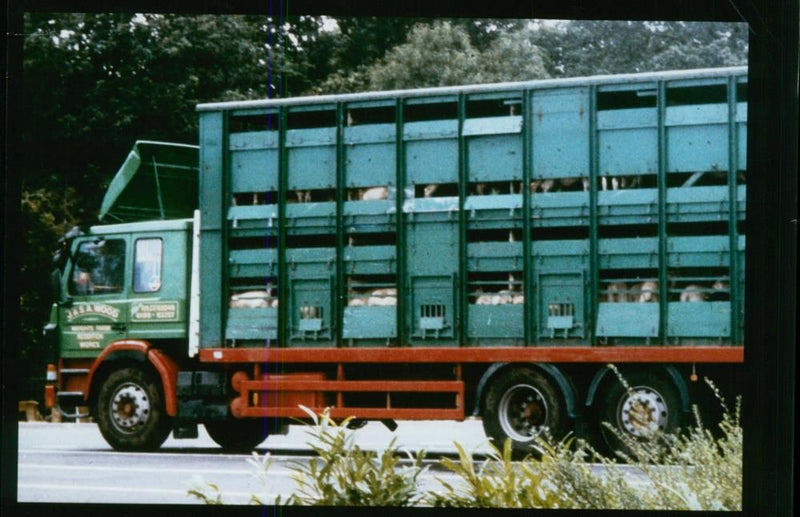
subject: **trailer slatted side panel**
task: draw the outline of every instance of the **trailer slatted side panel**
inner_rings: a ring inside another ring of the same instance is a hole
[[[744,68],[361,94],[200,106],[202,246],[201,347],[484,347],[558,345],[741,344],[745,233],[746,77]]]

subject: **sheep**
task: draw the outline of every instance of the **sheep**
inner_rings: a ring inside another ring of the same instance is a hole
[[[475,186],[475,190],[477,195],[486,195],[488,194],[495,195],[499,194],[499,188],[495,187],[488,188],[486,183],[480,183]],[[430,197],[429,195],[425,197]]]
[[[359,196],[361,200],[379,200],[388,199],[388,187],[373,187],[371,188],[363,189],[359,191]]]
[[[424,197],[427,198],[433,197],[433,195],[436,191],[437,190],[439,185],[437,184],[428,184],[424,189]]]
[[[623,302],[627,302],[628,300],[627,285],[623,282],[611,282],[606,287],[606,293],[601,297],[601,301],[612,303]]]
[[[501,305],[512,304],[513,298],[513,292],[509,290],[502,290],[492,296],[491,301],[491,305]]]
[[[589,190],[589,179],[586,177],[572,177],[570,178],[549,179],[541,180],[535,180],[530,183],[530,187],[531,193],[535,193],[538,189],[542,191],[540,192],[547,193],[552,191],[557,192],[566,188],[570,188],[576,185],[577,181],[581,181],[584,192]]]
[[[277,307],[277,301],[279,300],[273,298],[271,286],[268,289],[263,291],[249,291],[232,295],[231,297],[229,306],[232,308],[254,308]]]
[[[313,306],[303,305],[300,309],[301,319],[316,319],[321,317],[319,307]]]
[[[484,294],[482,288],[478,287],[476,291],[477,296],[475,301],[475,305],[492,305],[492,294]]]
[[[728,282],[724,280],[716,280],[712,286],[712,291],[709,295],[709,299],[712,301],[724,301],[729,299],[730,295],[730,286]]]
[[[348,300],[347,307],[359,307],[366,306],[369,299],[369,297],[351,290],[348,293]]]
[[[636,284],[631,287],[631,301],[642,303],[659,302],[658,291],[658,283],[654,281],[646,281],[639,284]]]
[[[382,288],[373,290],[366,302],[366,306],[397,306],[397,292],[396,288]]]
[[[699,285],[695,284],[689,284],[681,291],[680,296],[680,302],[701,302],[707,300],[708,296],[703,287]]]

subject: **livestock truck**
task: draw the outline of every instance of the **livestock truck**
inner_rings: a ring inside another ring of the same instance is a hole
[[[480,416],[487,436],[523,452],[545,427],[556,437],[576,430],[612,447],[620,445],[602,422],[635,437],[680,427],[703,388],[697,379],[708,375],[723,388],[737,388],[743,364],[747,75],[742,67],[203,104],[199,104],[199,146],[138,141],[109,186],[99,214],[101,223],[65,235],[52,277],[56,296],[44,334],[59,355],[49,367],[46,404],[72,418],[88,408],[108,443],[119,450],[156,450],[172,431],[177,439],[197,436],[199,423],[222,448],[241,451],[309,416],[301,407],[356,421],[451,420]],[[612,363],[630,387],[624,388]]]

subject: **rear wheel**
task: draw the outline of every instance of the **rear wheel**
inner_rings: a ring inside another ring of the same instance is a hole
[[[620,451],[630,454],[631,450],[616,433],[637,440],[646,441],[657,433],[674,432],[680,426],[680,399],[676,387],[670,382],[653,373],[643,372],[631,372],[623,376],[631,389],[626,389],[618,379],[605,390],[602,400],[600,430],[603,441],[610,453]],[[609,424],[614,430],[609,429],[605,423]]]
[[[226,420],[210,421],[204,424],[207,432],[214,442],[221,446],[225,451],[234,452],[248,452],[252,450],[269,436],[270,431],[274,429],[274,424],[272,420],[256,419],[235,419],[231,418]]]
[[[496,447],[502,450],[506,439],[511,439],[512,451],[517,458],[529,453],[539,454],[539,450],[535,445],[535,439],[547,429],[552,438],[561,438],[566,428],[566,421],[564,405],[559,391],[546,376],[537,371],[526,368],[516,368],[502,373],[490,385],[485,398],[483,413],[483,424],[486,435],[493,439]]]
[[[167,438],[171,430],[171,419],[166,413],[161,392],[155,378],[151,373],[138,368],[124,368],[111,373],[101,386],[98,397],[97,412],[98,426],[104,438],[115,450],[150,451],[159,448]]]

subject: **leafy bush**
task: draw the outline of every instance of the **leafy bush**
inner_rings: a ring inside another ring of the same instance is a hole
[[[298,486],[298,491],[289,498],[288,504],[362,506],[413,506],[421,503],[422,495],[418,493],[417,479],[427,469],[422,467],[424,451],[417,454],[416,459],[408,452],[412,465],[398,468],[400,457],[394,438],[379,457],[375,452],[362,450],[354,441],[354,434],[345,432],[346,425],[353,419],[349,418],[338,424],[331,419],[327,409],[319,417],[307,408],[303,408],[314,422],[308,433],[313,438],[309,444],[318,456],[306,464],[296,463],[293,468],[295,472],[292,476]]]
[[[435,477],[442,490],[422,493],[417,482],[428,467],[423,466],[424,451],[415,457],[407,452],[411,465],[399,468],[400,455],[394,439],[381,454],[362,450],[354,441],[354,435],[344,431],[351,418],[338,424],[331,419],[327,409],[319,416],[305,408],[314,423],[308,432],[312,439],[309,444],[317,455],[306,464],[298,462],[292,466],[298,490],[282,503],[280,497],[274,504],[365,506],[402,506],[595,509],[742,510],[742,430],[740,424],[740,397],[731,411],[714,385],[706,379],[724,410],[718,438],[704,427],[696,407],[694,426],[678,434],[655,433],[647,441],[616,433],[629,453],[618,453],[626,465],[603,456],[582,440],[567,437],[556,443],[545,435],[539,439],[541,454],[518,462],[512,461],[511,444],[508,440],[501,451],[492,443],[486,459],[479,463],[457,442],[458,460],[443,458],[438,463],[457,477],[456,483]],[[223,504],[217,485],[196,478],[190,494],[209,504]],[[266,472],[272,462],[268,454],[261,458],[255,453],[249,461],[266,484]],[[257,496],[252,496],[251,503],[264,504]]]
[[[430,492],[427,501],[435,507],[485,507],[522,508],[553,508],[557,500],[555,494],[545,486],[546,479],[541,472],[531,468],[531,462],[527,461],[518,464],[512,461],[512,453],[511,440],[506,440],[502,453],[491,443],[489,457],[476,471],[473,457],[467,454],[459,443],[454,444],[458,451],[459,462],[446,458],[439,460],[443,466],[461,478],[464,482],[460,489],[437,477],[437,481],[445,488],[444,493]]]

